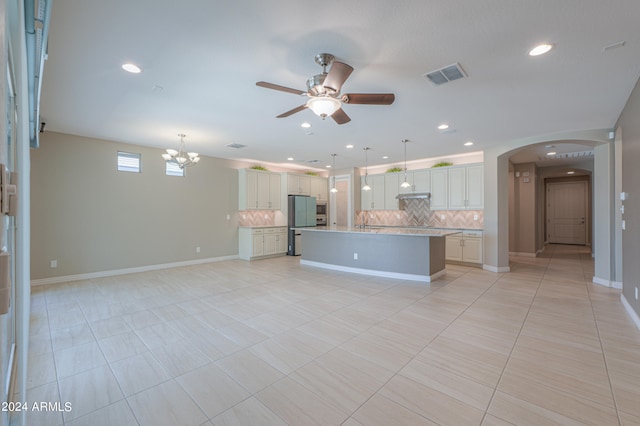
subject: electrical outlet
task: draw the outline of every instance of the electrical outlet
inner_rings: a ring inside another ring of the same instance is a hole
[[[621,223],[621,229],[624,230],[626,229],[626,224],[625,220],[622,220]]]
[[[197,247],[196,248],[196,253],[200,253],[201,249],[199,246]]]
[[[477,214],[474,214],[473,216],[473,220],[476,221],[478,221],[479,217]]]
[[[441,220],[445,220],[445,216],[443,213],[441,216]]]
[[[230,220],[231,218],[230,214],[227,214],[226,216],[226,220]]]
[[[51,260],[50,264],[50,268],[56,268],[58,267],[58,263],[57,260]]]
[[[353,257],[354,260],[358,260],[358,253],[354,252]]]

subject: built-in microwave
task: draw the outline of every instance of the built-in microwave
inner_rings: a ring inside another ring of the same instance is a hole
[[[327,226],[327,203],[325,202],[317,202],[316,205],[316,226]]]

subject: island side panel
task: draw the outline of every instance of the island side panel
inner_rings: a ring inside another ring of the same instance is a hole
[[[429,275],[433,275],[445,269],[445,256],[446,250],[445,246],[446,242],[446,237],[429,237]]]
[[[413,236],[389,234],[310,231],[302,230],[302,252],[301,259],[333,265],[387,272],[392,272],[427,276],[444,269],[444,238],[436,238],[425,236]],[[441,254],[430,255],[430,242],[435,239],[443,241],[440,247]],[[432,258],[439,264],[442,259],[441,266],[434,265],[436,269],[431,267]],[[358,253],[358,260],[354,259],[354,253]]]

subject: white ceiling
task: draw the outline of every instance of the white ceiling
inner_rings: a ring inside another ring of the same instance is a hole
[[[40,118],[47,130],[165,148],[178,146],[178,133],[187,133],[187,147],[206,155],[281,164],[291,155],[296,161],[319,160],[328,165],[334,152],[338,168],[364,165],[363,147],[369,146],[369,165],[401,163],[404,138],[409,139],[408,159],[428,158],[480,150],[517,139],[567,131],[608,128],[615,123],[640,74],[640,2],[636,0],[547,0],[525,1],[501,0],[404,1],[362,0],[312,2],[299,0],[222,2],[206,0],[62,0],[53,2],[48,58],[44,71]],[[304,103],[307,98],[255,86],[258,80],[304,90],[306,79],[322,70],[313,60],[315,54],[329,52],[356,69],[341,89],[343,93],[395,92],[396,100],[392,106],[344,105],[344,109],[353,121],[340,126],[330,119],[323,121],[309,110],[279,120],[275,116]],[[459,61],[469,77],[440,86],[432,85],[423,74]],[[552,42],[557,47],[545,56],[531,58],[526,53],[539,42]],[[135,76],[120,70],[123,62],[134,62],[144,69]],[[442,133],[436,127],[446,121],[453,129]],[[248,146],[240,151],[225,146],[232,142]],[[299,126],[304,120],[312,124],[311,133]],[[607,46],[624,41],[624,47],[603,50]],[[462,146],[468,140],[476,142],[473,147]],[[356,149],[344,149],[350,142]]]

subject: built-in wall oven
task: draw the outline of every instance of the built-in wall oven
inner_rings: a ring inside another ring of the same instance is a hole
[[[328,211],[328,207],[326,202],[317,202],[316,205],[316,226],[327,226]]]

